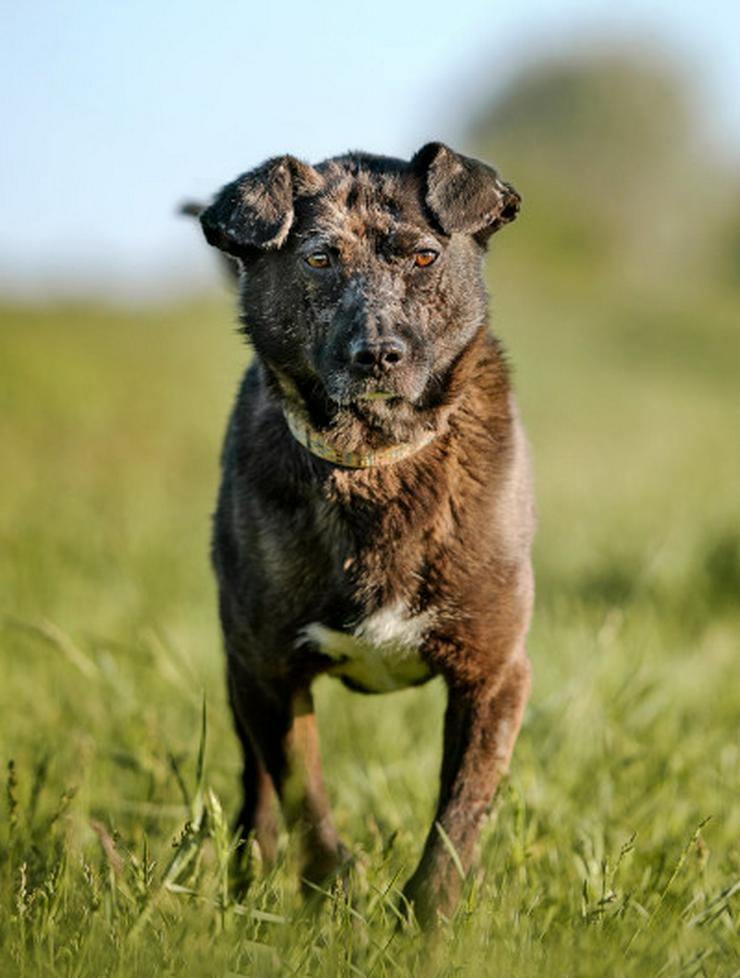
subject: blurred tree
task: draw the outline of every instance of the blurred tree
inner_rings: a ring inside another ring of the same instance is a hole
[[[493,160],[523,194],[527,216],[518,238],[529,259],[546,258],[547,263],[573,264],[577,270],[600,271],[610,276],[665,277],[708,269],[710,256],[716,257],[723,211],[732,197],[728,175],[705,147],[686,76],[654,52],[596,48],[587,52],[577,49],[567,57],[539,64],[516,77],[502,94],[485,104],[471,125],[471,141],[477,153]]]
[[[719,243],[721,252],[720,269],[725,275],[730,284],[740,290],[740,183],[735,183],[733,195],[728,194],[727,203],[724,219],[721,226]]]

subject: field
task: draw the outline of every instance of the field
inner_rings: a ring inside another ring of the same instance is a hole
[[[348,897],[336,887],[306,906],[300,898],[291,845],[284,838],[279,865],[236,899],[229,886],[229,820],[237,807],[239,757],[225,701],[213,586],[206,557],[221,430],[248,352],[234,334],[231,297],[135,310],[112,310],[86,303],[0,311],[0,662],[0,752],[7,784],[0,824],[0,974],[30,976],[406,976],[620,976],[739,976],[740,827],[737,654],[740,631],[740,491],[737,292],[695,289],[689,276],[680,287],[619,286],[593,278],[526,279],[521,262],[498,261],[493,321],[509,350],[535,457],[540,525],[536,554],[539,603],[529,645],[534,667],[533,694],[509,776],[493,805],[478,864],[456,916],[429,938],[397,921],[398,890],[414,864],[434,806],[444,692],[439,684],[385,697],[360,697],[327,680],[316,688],[326,774],[338,825],[357,858]]]

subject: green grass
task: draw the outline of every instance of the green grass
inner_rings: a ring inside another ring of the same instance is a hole
[[[537,613],[530,641],[535,686],[512,766],[482,838],[479,869],[468,881],[458,915],[432,938],[397,924],[398,889],[415,864],[433,810],[444,692],[439,684],[390,696],[362,698],[326,680],[316,688],[325,767],[337,823],[357,858],[348,896],[336,888],[308,907],[301,901],[291,844],[284,837],[278,866],[236,903],[229,891],[229,820],[238,803],[238,753],[225,700],[214,593],[206,556],[221,431],[247,353],[233,334],[230,300],[129,313],[77,306],[2,310],[0,322],[0,657],[0,751],[8,785],[0,827],[0,974],[32,976],[269,975],[325,976],[727,976],[740,974],[737,910],[740,874],[737,714],[740,560],[736,294],[619,287],[593,280],[527,278],[514,254],[497,268],[494,319],[510,350],[535,457],[540,516]]]

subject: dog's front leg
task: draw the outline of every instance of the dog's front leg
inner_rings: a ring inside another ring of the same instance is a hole
[[[310,688],[302,684],[297,687],[282,675],[268,675],[254,667],[253,660],[232,650],[229,656],[229,697],[244,750],[244,796],[239,825],[244,834],[254,829],[259,843],[263,843],[263,835],[267,834],[267,857],[275,850],[274,828],[270,817],[273,788],[280,801],[287,827],[300,838],[303,876],[312,883],[319,883],[337,870],[344,860],[345,851],[334,829],[321,767],[318,733]]]
[[[237,718],[239,729],[245,732],[256,753],[260,769],[265,771],[279,798],[288,828],[300,836],[303,876],[312,883],[319,883],[337,870],[344,859],[344,851],[332,822],[320,761],[318,734],[310,689],[302,688],[292,694],[277,684],[260,681],[239,670],[232,663],[232,702]],[[253,821],[245,826],[247,830],[253,826]],[[245,807],[251,798],[245,796]]]
[[[292,722],[285,739],[286,770],[279,790],[284,814],[289,827],[294,827],[300,834],[302,849],[302,876],[312,884],[325,880],[338,870],[346,858],[346,852],[338,836],[332,819],[321,767],[318,732],[311,693],[306,688],[292,698]]]
[[[486,810],[502,776],[507,769],[521,721],[529,689],[530,671],[526,652],[522,649],[509,663],[502,682],[466,684],[448,681],[448,704],[445,719],[444,742],[439,799],[434,822],[427,838],[419,866],[404,888],[404,896],[413,906],[418,921],[424,926],[433,923],[438,911],[448,917],[455,908],[461,886],[460,867],[467,873],[472,861],[474,848]]]

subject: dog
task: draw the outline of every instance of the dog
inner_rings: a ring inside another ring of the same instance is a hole
[[[303,879],[318,884],[342,869],[348,857],[333,825],[321,770],[311,683],[324,673],[363,693],[389,692],[442,676],[448,690],[438,804],[417,868],[402,890],[422,926],[453,912],[460,893],[460,867],[469,870],[482,821],[513,751],[531,681],[525,641],[534,602],[530,552],[535,523],[527,445],[500,344],[489,332],[482,262],[489,237],[516,217],[521,197],[492,167],[437,143],[428,143],[408,161],[356,151],[312,166],[288,155],[271,159],[225,186],[199,215],[206,239],[239,267],[240,321],[254,352],[228,423],[212,543],[231,707],[243,752],[241,834],[253,834],[266,861],[276,854],[276,793],[288,826],[301,836]]]

